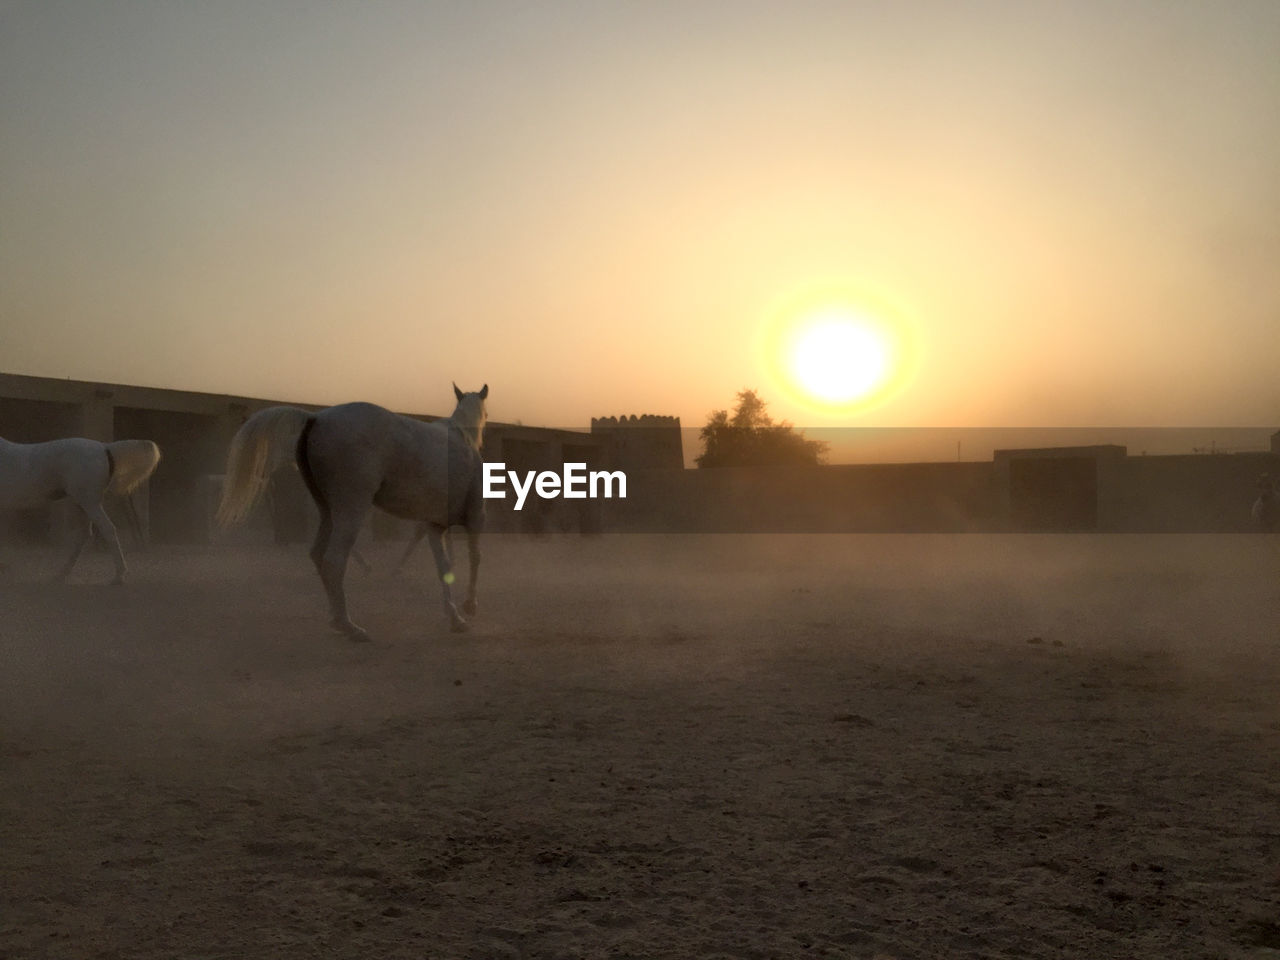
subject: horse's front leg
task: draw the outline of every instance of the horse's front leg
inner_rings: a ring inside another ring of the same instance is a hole
[[[426,537],[434,558],[441,583],[445,611],[450,620],[451,628],[454,632],[464,632],[467,628],[467,623],[459,613],[453,601],[451,586],[454,581],[454,576],[449,556],[445,546],[444,538],[446,533],[446,528],[440,526],[432,525],[427,532]]]
[[[469,577],[467,597],[462,610],[469,615],[475,615],[478,609],[477,600],[477,591],[478,573],[481,556],[479,531],[468,528],[467,532],[468,536]]]

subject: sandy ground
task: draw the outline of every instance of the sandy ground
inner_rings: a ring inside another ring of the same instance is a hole
[[[11,551],[0,603],[0,957],[191,958],[1280,957],[1280,543],[1262,537],[968,536],[489,538],[482,576],[481,613],[469,635],[447,633],[423,551],[406,577],[389,576],[396,545],[367,547],[377,572],[350,575],[353,614],[375,637],[357,645],[327,631],[319,587],[301,548],[158,549],[133,555],[131,584],[111,589],[106,556],[87,556],[70,585],[37,583],[52,556]]]

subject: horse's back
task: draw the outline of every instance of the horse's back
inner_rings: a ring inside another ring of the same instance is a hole
[[[332,426],[366,430],[388,425],[400,416],[376,404],[365,402],[350,402],[323,409],[314,415],[317,424],[324,424]]]

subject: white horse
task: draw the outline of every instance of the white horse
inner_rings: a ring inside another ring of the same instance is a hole
[[[357,640],[368,640],[368,634],[349,619],[343,583],[348,559],[371,505],[398,517],[419,521],[426,533],[442,584],[445,610],[454,631],[466,630],[466,622],[453,603],[451,587],[454,577],[444,533],[454,524],[466,527],[469,543],[470,579],[463,611],[474,615],[480,553],[478,540],[483,524],[482,463],[479,451],[486,418],[487,384],[480,391],[464,394],[454,385],[457,406],[449,419],[425,423],[368,403],[348,403],[312,413],[290,406],[267,407],[250,417],[232,439],[218,519],[225,526],[243,519],[274,471],[292,456],[320,512],[320,525],[310,553],[328,597],[334,628]]]
[[[21,444],[0,439],[0,508],[26,508],[39,506],[65,498],[71,499],[84,514],[84,520],[77,525],[71,552],[57,578],[65,579],[77,561],[88,538],[91,527],[95,528],[113,550],[116,571],[113,584],[124,583],[127,569],[115,526],[102,507],[105,492],[126,495],[151,476],[160,460],[160,449],[150,440],[124,440],[107,443],[81,438],[66,438],[43,443]]]
[[[1252,518],[1256,527],[1265,532],[1274,532],[1280,529],[1280,494],[1277,490],[1275,484],[1269,474],[1264,473],[1258,479],[1257,484],[1259,495],[1252,507]]]

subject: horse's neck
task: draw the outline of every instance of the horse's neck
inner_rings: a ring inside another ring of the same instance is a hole
[[[464,422],[455,417],[451,417],[449,421],[452,426],[460,431],[474,449],[479,450],[481,445],[484,425],[483,421],[472,423]]]

